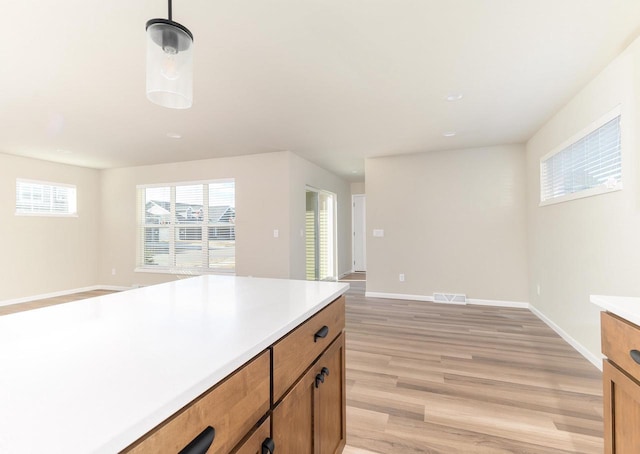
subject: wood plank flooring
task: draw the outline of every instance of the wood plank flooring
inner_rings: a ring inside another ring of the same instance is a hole
[[[364,283],[352,279],[347,301],[347,447],[344,454],[485,453],[555,454],[560,453],[603,453],[602,378],[598,370],[527,309],[463,306],[364,297]]]
[[[30,310],[37,309],[63,303],[104,295],[115,292],[111,290],[91,290],[93,291],[81,292],[49,298],[37,300],[21,303],[4,306],[0,306],[0,316]]]
[[[359,273],[345,277],[351,285],[347,300],[347,446],[343,454],[501,454],[508,453],[531,454],[586,453],[601,454],[603,450],[602,394],[601,373],[528,310],[479,306],[461,306],[364,297],[365,275]],[[110,291],[93,291],[15,305],[0,307],[0,315],[106,294]]]

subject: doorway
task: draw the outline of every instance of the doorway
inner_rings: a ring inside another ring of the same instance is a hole
[[[356,272],[366,272],[366,198],[364,194],[352,195],[352,218],[353,240],[353,270]]]
[[[337,280],[337,275],[336,208],[336,195],[329,192],[307,187],[306,192],[306,212],[305,227],[306,233],[305,237],[306,245],[306,280]]]

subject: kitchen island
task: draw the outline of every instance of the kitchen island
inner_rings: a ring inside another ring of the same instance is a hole
[[[605,356],[603,363],[603,408],[604,430],[604,454],[637,454],[640,443],[640,298],[602,295],[591,295],[589,300],[604,310],[600,313],[601,327],[601,344],[602,352]]]
[[[289,431],[275,425],[274,418],[287,421],[288,407],[298,388],[311,381],[319,390],[325,378],[339,384],[340,398],[344,407],[344,295],[348,284],[223,276],[201,276],[172,282],[0,317],[0,453],[115,453],[126,449],[135,452],[146,452],[146,440],[162,440],[165,427],[174,421],[195,419],[188,409],[196,405],[199,418],[206,418],[205,397],[218,387],[232,388],[239,402],[257,378],[249,376],[252,369],[267,363],[266,377],[256,389],[268,389],[266,406],[261,403],[259,419],[250,423],[250,431],[237,440],[219,429],[209,453],[235,451],[261,427],[272,429],[277,442],[277,434]],[[324,373],[323,356],[331,352],[332,373]],[[344,408],[338,416],[344,438]],[[214,395],[210,406],[219,407]],[[311,434],[311,439],[323,440],[318,434]],[[192,428],[198,435],[205,427]],[[340,439],[338,453],[345,442]],[[309,419],[318,422],[318,415]]]

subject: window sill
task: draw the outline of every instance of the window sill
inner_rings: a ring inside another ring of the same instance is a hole
[[[21,212],[15,212],[15,216],[36,217],[52,217],[73,218],[77,218],[79,217],[77,213],[53,213]]]
[[[620,182],[613,187],[601,186],[574,193],[564,195],[564,196],[554,198],[539,202],[540,207],[561,203],[573,200],[595,196],[608,193],[613,192],[619,191],[623,189],[623,184]]]
[[[180,269],[158,268],[150,268],[136,267],[133,272],[162,274],[177,275],[190,275],[195,276],[216,274],[225,275],[235,275],[235,270],[196,270]]]

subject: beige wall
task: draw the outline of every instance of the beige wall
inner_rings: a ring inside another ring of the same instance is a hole
[[[95,170],[47,162],[39,160],[0,154],[0,236],[3,240],[2,245],[3,258],[0,262],[0,301],[21,298],[32,295],[52,293],[95,285],[97,281],[99,194],[99,172]],[[78,218],[19,216],[15,216],[16,178],[31,179],[77,185]]]
[[[358,194],[365,194],[365,183],[363,182],[353,182],[355,183],[351,183],[351,194],[355,195]]]
[[[636,40],[632,45],[539,130],[527,143],[528,229],[530,303],[586,350],[595,358],[600,358],[599,310],[589,302],[589,294],[636,296],[640,295],[640,206],[638,178],[638,143],[635,135],[639,125],[637,113],[640,78],[640,41]],[[539,162],[541,157],[609,111],[620,104],[622,111],[621,122],[624,190],[539,208]]]
[[[370,159],[366,160],[367,196],[367,291],[431,297],[434,292],[463,293],[469,298],[523,302],[528,300],[526,263],[525,180],[524,146],[514,145],[454,151],[434,152],[404,156]],[[384,238],[372,237],[372,229],[384,229]],[[405,273],[405,282],[399,282],[399,273]]]
[[[236,274],[280,278],[304,278],[304,238],[299,236],[299,230],[304,227],[304,193],[305,183],[341,194],[348,189],[348,183],[289,152],[277,152],[257,155],[107,170],[103,171],[102,180],[103,196],[101,201],[102,211],[101,250],[99,279],[101,283],[121,286],[148,285],[175,279],[173,275],[134,272],[136,256],[136,185],[224,178],[236,178]],[[341,233],[344,229],[344,219],[339,219]],[[280,237],[274,239],[273,232],[277,228]],[[116,269],[116,275],[112,276],[112,269]]]

